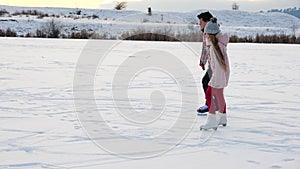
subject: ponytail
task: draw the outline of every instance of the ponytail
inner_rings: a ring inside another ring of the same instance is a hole
[[[217,41],[216,35],[209,35],[209,37],[212,43],[212,45],[216,54],[216,57],[219,63],[224,70],[227,71],[226,65],[225,58],[218,44],[218,39]]]

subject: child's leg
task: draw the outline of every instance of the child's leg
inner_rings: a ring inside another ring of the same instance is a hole
[[[209,111],[209,113],[213,113],[214,114],[216,110],[215,101],[214,103],[213,95],[214,97],[213,88],[210,86],[209,85],[206,91],[206,98],[207,104]]]
[[[214,92],[213,91],[214,95],[216,98],[218,105],[219,111],[222,113],[226,113],[226,104],[224,96],[224,90],[223,88],[219,89],[214,88],[212,89]]]

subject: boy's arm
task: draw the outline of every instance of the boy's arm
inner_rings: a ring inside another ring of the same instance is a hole
[[[207,63],[209,51],[208,53],[208,47],[206,46],[206,42],[204,38],[203,42],[201,55],[200,59],[199,66],[202,67],[203,70],[205,70],[205,64]]]

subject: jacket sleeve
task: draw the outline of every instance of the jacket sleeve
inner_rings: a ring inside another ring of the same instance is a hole
[[[206,40],[204,39],[203,38],[202,52],[201,51],[200,63],[198,64],[203,64],[204,66],[207,62],[208,60],[209,50],[208,52],[209,49],[206,44]]]

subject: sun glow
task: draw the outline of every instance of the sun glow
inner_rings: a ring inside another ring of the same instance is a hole
[[[144,1],[142,0],[1,0],[0,3],[0,5],[20,6],[33,7],[59,7],[78,8],[90,8],[95,9],[100,8],[102,4],[113,4],[119,1],[133,2],[134,1]]]
[[[61,7],[80,8],[99,8],[103,3],[114,2],[113,0],[2,0],[1,2],[0,0],[0,5],[22,6],[33,7]]]

